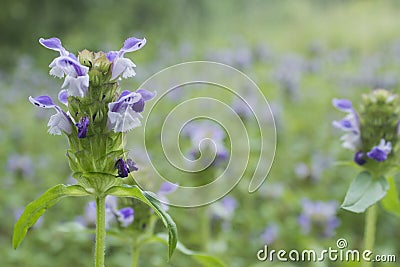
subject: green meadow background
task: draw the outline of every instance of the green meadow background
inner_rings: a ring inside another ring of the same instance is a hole
[[[48,65],[57,54],[42,47],[38,42],[39,38],[59,37],[68,50],[75,53],[85,48],[96,51],[118,50],[127,36],[146,37],[148,43],[142,50],[127,55],[137,65],[135,78],[123,81],[124,87],[134,90],[150,76],[166,67],[186,61],[207,60],[225,63],[242,71],[255,81],[271,105],[276,121],[278,141],[275,160],[267,180],[255,194],[247,194],[248,176],[229,194],[237,200],[237,207],[229,220],[215,219],[209,206],[209,235],[206,239],[199,231],[199,213],[194,209],[169,208],[178,227],[180,240],[189,248],[208,252],[233,267],[284,266],[360,266],[356,263],[333,262],[305,263],[259,262],[255,254],[266,244],[262,237],[266,227],[273,225],[275,230],[270,247],[274,249],[322,249],[336,246],[336,239],[345,238],[351,248],[362,249],[364,215],[350,213],[338,208],[336,216],[341,222],[332,236],[322,237],[317,230],[304,234],[297,220],[302,211],[302,200],[342,202],[348,186],[359,170],[350,166],[339,166],[334,162],[352,160],[353,152],[341,148],[340,133],[332,127],[331,122],[344,116],[330,105],[332,98],[348,98],[359,104],[362,95],[378,87],[399,93],[400,79],[400,1],[264,1],[260,0],[242,1],[195,1],[81,0],[55,1],[3,0],[0,9],[0,123],[0,266],[50,267],[55,266],[92,266],[94,239],[90,231],[70,226],[83,212],[88,199],[65,199],[47,211],[39,225],[29,231],[26,239],[17,250],[13,250],[11,243],[13,227],[19,210],[50,187],[59,183],[72,183],[66,156],[67,138],[47,134],[47,121],[53,111],[39,110],[29,103],[28,97],[46,94],[56,98],[63,81],[48,75]],[[379,209],[375,253],[400,255],[400,218]],[[167,264],[167,248],[163,245],[148,245],[141,251],[140,266],[200,266],[194,259],[177,251]],[[130,245],[110,237],[106,254],[106,266],[130,266]],[[168,170],[167,162],[160,160],[155,163]],[[373,266],[396,266],[395,262],[378,264]],[[134,138],[135,131],[131,131],[129,138]],[[147,175],[139,171],[136,176]]]

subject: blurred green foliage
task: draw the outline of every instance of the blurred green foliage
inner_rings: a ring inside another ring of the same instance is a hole
[[[84,48],[99,50],[118,50],[128,36],[146,37],[148,42],[145,48],[132,56],[137,66],[137,78],[123,82],[124,88],[133,89],[151,75],[169,65],[191,60],[207,60],[220,61],[241,69],[257,83],[275,111],[278,135],[276,159],[266,183],[254,194],[247,194],[247,176],[231,194],[238,200],[238,206],[231,222],[231,228],[223,228],[219,221],[211,221],[211,236],[206,248],[233,267],[270,265],[256,260],[256,252],[265,245],[260,236],[268,224],[275,223],[279,228],[278,236],[272,245],[274,249],[302,249],[335,247],[336,240],[341,237],[346,238],[351,248],[362,248],[363,216],[339,210],[338,214],[341,224],[332,238],[322,238],[318,235],[302,233],[297,221],[303,198],[326,201],[335,200],[341,202],[349,185],[358,170],[345,166],[335,166],[333,161],[352,160],[352,153],[340,147],[339,134],[331,128],[331,121],[341,117],[330,104],[333,97],[348,98],[356,101],[362,94],[380,85],[399,94],[400,47],[398,34],[400,3],[396,1],[239,1],[191,1],[177,0],[165,1],[111,0],[97,1],[3,0],[0,9],[0,113],[0,174],[0,198],[2,222],[0,228],[0,266],[92,266],[93,235],[72,228],[67,224],[83,213],[87,199],[67,199],[46,212],[42,225],[28,232],[28,237],[17,251],[12,250],[11,237],[16,212],[51,186],[60,183],[71,183],[65,152],[67,145],[66,138],[46,134],[46,124],[52,112],[35,109],[26,99],[31,95],[49,94],[55,99],[62,82],[47,75],[48,65],[56,54],[41,47],[38,42],[39,37],[59,37],[70,51],[75,52]],[[205,247],[199,232],[199,210],[170,208],[171,214],[178,226],[180,239],[189,249],[198,250]],[[376,252],[400,255],[399,219],[380,209]],[[166,263],[166,247],[162,245],[149,245],[142,251],[141,266],[195,266],[193,260],[177,252],[170,263]],[[107,266],[127,266],[130,261],[130,245],[110,236],[107,251]],[[32,162],[27,174],[20,170],[12,170],[9,163],[11,155],[28,156]],[[276,263],[270,266],[311,266],[306,263]],[[350,263],[337,262],[317,266],[357,266]],[[289,81],[280,78],[279,71],[286,71]],[[301,76],[298,82],[289,80],[297,75]],[[160,158],[161,168],[168,167]],[[299,175],[299,166],[303,166],[303,173]],[[377,266],[396,266],[388,263]]]

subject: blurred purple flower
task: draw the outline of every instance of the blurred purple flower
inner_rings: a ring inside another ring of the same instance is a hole
[[[212,151],[216,150],[215,158],[212,164],[217,165],[222,161],[228,159],[229,154],[224,144],[224,140],[226,137],[225,131],[218,125],[214,123],[207,121],[201,121],[199,122],[191,122],[186,125],[183,130],[183,134],[187,136],[191,139],[192,146],[189,153],[194,159],[200,154],[199,148],[200,144],[207,144],[206,149],[210,149]],[[203,142],[203,140],[208,140],[212,142]]]
[[[266,227],[261,235],[261,238],[266,245],[270,245],[271,244],[275,241],[277,237],[279,232],[279,228],[277,224],[271,223]]]
[[[117,211],[116,215],[117,215],[118,220],[121,224],[122,227],[126,227],[130,225],[133,222],[134,218],[134,211],[132,207],[126,207]]]
[[[230,196],[225,196],[225,197],[221,199],[222,200],[216,202],[211,206],[212,214],[216,217],[225,220],[230,221],[232,218],[237,207],[238,206],[237,201],[234,197]]]
[[[367,154],[368,157],[375,160],[379,162],[384,161],[386,160],[392,149],[392,146],[391,142],[387,142],[383,139],[381,139],[379,144],[378,146],[374,146]]]
[[[15,154],[13,154],[8,157],[7,164],[7,170],[15,174],[20,175],[24,178],[34,177],[34,165],[32,160],[29,156],[25,155]]]
[[[302,201],[302,212],[298,218],[298,222],[304,234],[309,234],[313,229],[318,234],[323,237],[329,237],[333,235],[335,230],[340,224],[340,220],[336,216],[336,212],[338,208],[338,203],[335,201],[326,202],[318,201],[313,202],[307,198]]]
[[[122,227],[127,227],[133,222],[134,218],[134,213],[133,208],[129,207],[125,207],[119,210],[117,204],[118,200],[116,196],[106,196],[106,210],[105,208],[106,215],[106,229],[109,229],[114,222],[118,221]],[[96,224],[96,203],[93,201],[91,201],[86,204],[85,208],[84,215],[78,218],[78,222],[87,227],[94,227]]]
[[[161,202],[161,206],[166,212],[169,208],[167,195],[171,194],[177,190],[178,186],[179,185],[168,182],[163,182],[160,187],[157,193],[157,196],[158,198]]]

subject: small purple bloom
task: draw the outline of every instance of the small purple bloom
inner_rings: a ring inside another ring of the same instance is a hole
[[[276,239],[278,235],[279,231],[279,229],[277,225],[273,223],[271,224],[270,224],[265,228],[263,233],[261,234],[261,238],[266,245],[269,245],[273,243]]]
[[[365,152],[364,154],[362,151],[357,151],[359,152],[355,153],[354,157],[354,161],[359,165],[364,165],[366,162]]]
[[[163,182],[160,187],[157,193],[157,195],[161,203],[160,202],[162,209],[166,211],[169,209],[167,195],[171,194],[177,190],[178,186],[179,185],[168,182]]]
[[[307,234],[314,230],[321,236],[326,237],[332,236],[334,234],[334,230],[339,226],[340,222],[336,215],[336,211],[338,207],[338,203],[334,201],[327,202],[323,202],[319,201],[313,202],[308,199],[302,200],[302,212],[298,218],[298,222],[302,229],[303,233]]]
[[[68,93],[66,89],[64,89],[60,91],[58,95],[58,100],[65,105],[68,106]]]
[[[376,161],[381,162],[386,160],[392,149],[392,145],[391,142],[387,142],[383,139],[381,139],[379,144],[378,146],[374,146],[367,154],[368,157],[375,160]]]
[[[136,51],[143,47],[146,43],[146,38],[140,39],[132,37],[125,40],[124,45],[119,51],[111,51],[107,53],[107,59],[112,62],[112,75],[110,80],[114,80],[121,76],[125,78],[131,77],[136,75],[136,74],[133,68],[137,66],[129,59],[123,57],[125,53],[130,52]]]
[[[58,51],[60,54],[60,56],[56,58],[51,62],[49,66],[51,69],[49,74],[62,79],[66,75],[65,80],[62,86],[63,89],[67,89],[68,95],[82,97],[84,97],[88,89],[89,83],[89,76],[88,74],[89,68],[80,64],[76,56],[69,52],[62,46],[61,42],[58,38],[54,38],[46,39],[40,38],[39,42],[45,47],[52,50]],[[60,102],[65,103],[64,100]]]
[[[61,56],[68,56],[69,54],[69,52],[63,47],[61,42],[60,39],[54,37],[52,38],[47,39],[41,38],[39,40],[40,44],[49,49],[59,52]]]
[[[7,164],[7,170],[18,175],[20,175],[25,178],[26,177],[33,177],[34,175],[34,165],[32,159],[27,155],[26,155],[13,154],[8,157]]]
[[[157,195],[165,195],[170,194],[176,191],[178,185],[173,183],[167,182],[163,182],[160,187],[157,193]]]
[[[337,108],[338,110],[349,113],[353,111],[353,109],[351,101],[346,99],[338,99],[334,98],[332,101],[333,106]]]
[[[218,218],[222,219],[226,221],[230,221],[232,218],[237,207],[238,206],[237,201],[234,197],[230,196],[226,196],[217,202],[212,205],[212,212],[215,217]]]
[[[130,225],[134,220],[134,209],[130,207],[126,207],[121,209],[116,213],[119,223],[120,222],[122,227],[126,227]]]
[[[139,169],[136,167],[136,163],[133,160],[129,159],[126,160],[126,162],[121,158],[117,160],[115,166],[117,168],[118,172],[118,177],[119,177],[123,178],[128,176],[129,173],[133,171],[137,171]]]
[[[83,216],[78,218],[78,221],[83,225],[87,227],[94,227],[96,224],[96,203],[95,201],[91,201],[86,204],[84,214]],[[108,229],[113,221],[115,221],[115,217],[114,215],[117,211],[116,204],[117,206],[117,198],[113,196],[107,196],[106,199],[106,207],[105,211],[106,223],[106,229]]]
[[[345,118],[339,121],[333,121],[332,125],[336,128],[340,129],[346,133],[340,138],[343,142],[342,146],[349,149],[354,150],[360,147],[361,143],[360,130],[360,124],[358,115],[354,109],[353,109],[351,101],[344,99],[333,99],[332,104],[339,110],[348,113]]]
[[[143,89],[140,89],[135,92],[131,92],[127,90],[123,91],[119,97],[116,102],[112,102],[108,104],[109,109],[108,113],[108,117],[107,126],[109,130],[114,130],[114,132],[126,132],[135,128],[142,125],[139,119],[143,117],[139,114],[144,110],[144,102],[152,99],[156,94]]]
[[[207,139],[212,142],[206,142],[208,148],[212,150],[216,149],[216,156],[214,160],[214,166],[223,161],[229,158],[229,153],[225,147],[224,142],[226,135],[224,130],[218,125],[214,123],[210,123],[209,121],[202,121],[200,122],[191,122],[185,126],[183,130],[183,134],[187,136],[191,139],[192,147],[191,151],[188,153],[195,158],[199,152],[199,144],[203,143],[202,141]]]
[[[51,134],[57,135],[61,135],[61,132],[66,132],[64,133],[71,134],[72,132],[72,120],[69,115],[64,112],[61,108],[53,103],[52,99],[48,96],[41,96],[34,98],[30,96],[29,99],[30,102],[35,105],[42,108],[53,108],[55,109],[57,113],[51,116],[49,121],[48,124],[49,128],[48,132]]]
[[[78,129],[78,138],[85,138],[87,133],[87,129],[89,124],[89,118],[86,116],[85,116],[80,119],[80,120],[76,125]]]

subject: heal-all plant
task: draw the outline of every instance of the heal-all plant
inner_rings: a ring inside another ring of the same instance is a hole
[[[346,99],[334,99],[333,104],[337,109],[346,113],[346,117],[342,120],[333,122],[333,126],[342,130],[346,133],[341,138],[344,147],[354,151],[354,161],[355,165],[362,168],[362,170],[353,181],[350,185],[344,200],[342,204],[342,208],[351,212],[360,213],[366,212],[366,216],[364,234],[364,246],[366,250],[372,251],[374,247],[377,216],[377,203],[380,201],[384,209],[399,216],[400,214],[400,204],[394,178],[395,174],[399,172],[399,144],[398,140],[400,132],[400,103],[398,95],[383,89],[377,89],[368,94],[363,95],[362,102],[358,111],[353,106],[351,101]],[[365,266],[372,266],[372,262],[364,262]]]
[[[131,173],[139,170],[134,161],[128,157],[128,151],[124,150],[125,134],[131,130],[141,125],[141,113],[144,109],[146,102],[154,97],[156,93],[141,89],[135,91],[121,90],[118,80],[135,76],[134,63],[129,59],[124,57],[125,53],[132,52],[140,49],[146,44],[146,40],[132,37],[125,40],[123,47],[118,51],[102,52],[80,51],[77,56],[65,49],[58,38],[40,39],[40,44],[47,48],[58,52],[59,56],[54,59],[49,66],[51,75],[64,79],[61,90],[58,94],[58,100],[65,108],[55,104],[51,96],[28,97],[31,103],[41,108],[54,109],[55,114],[51,116],[48,125],[50,134],[67,136],[70,145],[66,154],[72,173],[78,184],[69,185],[59,184],[49,189],[37,199],[27,205],[14,227],[13,244],[14,248],[18,247],[29,230],[48,208],[56,204],[61,198],[91,196],[95,200],[89,205],[95,215],[93,221],[96,228],[95,257],[95,266],[100,267],[105,265],[106,236],[110,216],[118,219],[120,232],[116,233],[124,237],[128,236],[132,242],[132,266],[137,266],[140,246],[154,241],[168,244],[168,253],[169,259],[176,248],[183,253],[208,266],[225,266],[217,259],[208,255],[191,251],[177,241],[177,226],[167,212],[166,199],[165,195],[172,191],[175,185],[164,182],[157,195],[138,187]],[[159,218],[168,230],[168,236],[154,233],[154,223]],[[122,209],[118,209],[117,198],[124,205]]]

